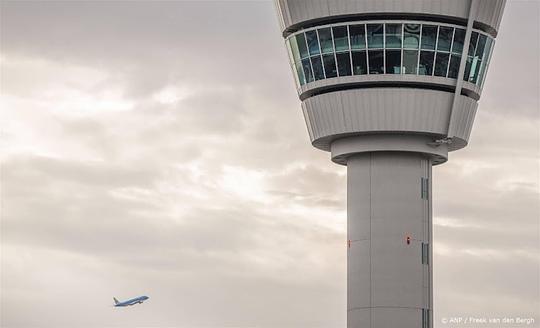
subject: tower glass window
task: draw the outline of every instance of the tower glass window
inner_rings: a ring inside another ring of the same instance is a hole
[[[461,56],[465,46],[467,50],[463,79],[471,83],[481,85],[485,75],[493,45],[493,39],[485,33],[477,30],[472,32],[469,44],[465,45],[465,29],[459,26],[451,26],[447,24],[438,25],[431,22],[394,22],[382,23],[378,21],[371,22],[366,21],[307,29],[296,33],[288,38],[286,42],[296,81],[299,86],[318,80],[343,76],[371,74],[416,75],[434,76],[457,79],[461,62]]]
[[[437,50],[440,51],[450,52],[451,44],[452,44],[453,32],[454,29],[451,27],[446,27],[440,26],[439,29],[437,46]]]
[[[435,50],[436,41],[437,37],[437,31],[438,27],[434,25],[422,25],[422,26],[421,49],[430,50]]]
[[[350,53],[348,52],[344,52],[342,53],[338,53],[336,54],[338,70],[339,76],[347,76],[351,75],[351,60]]]
[[[459,55],[452,54],[450,58],[450,61],[448,71],[448,78],[457,78],[459,70],[460,60],[461,62],[461,56]]]
[[[449,54],[440,52],[437,52],[435,63],[435,67],[434,74],[435,76],[446,77],[448,66],[449,58]]]
[[[421,51],[420,54],[418,72],[419,75],[432,75],[433,72],[434,58],[435,53],[432,51]]]
[[[404,24],[404,28],[403,47],[407,49],[418,49],[420,42],[420,31],[421,25],[419,24]]]
[[[365,49],[366,45],[365,44],[365,26],[366,25],[363,24],[359,25],[350,25],[349,28],[350,39],[351,49],[356,50],[361,49]]]
[[[480,71],[480,75],[478,79],[478,83],[479,82],[483,85],[484,80],[485,76],[485,72],[489,63],[489,60],[491,56],[491,53],[493,44],[493,40],[489,37],[486,43],[483,62]]]
[[[349,48],[349,44],[347,26],[334,26],[336,27],[332,27],[332,29],[334,40],[335,47],[336,51],[341,51],[348,50]]]
[[[353,75],[362,75],[367,74],[368,70],[367,68],[366,53],[365,51],[354,51],[353,50],[352,55]]]
[[[461,54],[463,50],[464,41],[465,37],[465,30],[457,28],[456,27],[454,34],[453,42],[452,47],[452,53]]]
[[[368,48],[383,48],[384,43],[383,45],[384,39],[383,40],[384,31],[384,25],[382,24],[368,24],[367,27],[367,38]]]
[[[295,36],[294,38],[298,47],[301,58],[306,58],[309,56],[307,48],[307,46],[304,34],[303,33]]]
[[[386,61],[385,59],[386,67],[386,74],[400,74],[401,72],[401,50],[386,50]]]
[[[381,50],[370,50],[369,52],[368,50],[369,70],[369,74],[384,74],[384,64],[383,51]]]
[[[317,31],[314,30],[306,32],[306,37],[309,53],[311,56],[315,55],[320,54],[319,44],[317,36]]]
[[[320,29],[318,30],[319,40],[322,52],[323,53],[332,53],[334,50],[332,38],[331,29],[329,28],[323,28],[325,29]]]
[[[418,52],[418,50],[403,50],[403,73],[406,74],[417,74]]]
[[[305,76],[306,83],[312,82],[314,81],[314,77],[312,71],[311,64],[309,60],[310,59],[302,59],[302,62],[303,72]]]
[[[324,68],[326,77],[327,78],[337,77],[337,69],[334,54],[324,54],[323,57]]]
[[[401,48],[402,46],[402,24],[385,24],[385,33],[386,37],[385,44],[385,48]]]
[[[310,58],[313,70],[313,72],[315,80],[320,80],[325,78],[324,73],[321,57],[319,56],[314,56]]]

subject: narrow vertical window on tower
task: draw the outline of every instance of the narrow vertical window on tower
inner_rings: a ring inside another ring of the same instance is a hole
[[[430,322],[429,318],[430,316],[429,309],[422,309],[422,328],[430,328]]]
[[[429,263],[429,244],[425,243],[422,243],[421,246],[421,254],[422,264],[424,264],[428,265]]]
[[[426,200],[428,199],[429,191],[429,179],[427,178],[421,178],[421,198]]]

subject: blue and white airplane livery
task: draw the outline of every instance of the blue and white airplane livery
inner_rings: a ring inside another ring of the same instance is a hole
[[[115,298],[113,298],[115,303],[114,307],[121,307],[130,306],[136,304],[141,304],[149,298],[148,296],[140,296],[126,301],[120,302]]]

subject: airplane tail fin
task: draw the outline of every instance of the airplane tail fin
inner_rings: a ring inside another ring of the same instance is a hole
[[[120,303],[119,302],[116,298],[113,297],[113,299],[115,303],[116,304]]]

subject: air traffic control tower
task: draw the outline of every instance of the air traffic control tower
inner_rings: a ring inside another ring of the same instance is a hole
[[[431,173],[433,166],[448,161],[448,152],[464,148],[468,142],[505,4],[505,0],[276,0],[280,22],[311,142],[314,147],[330,152],[332,161],[347,166],[348,279],[347,328],[433,328],[432,237]]]

